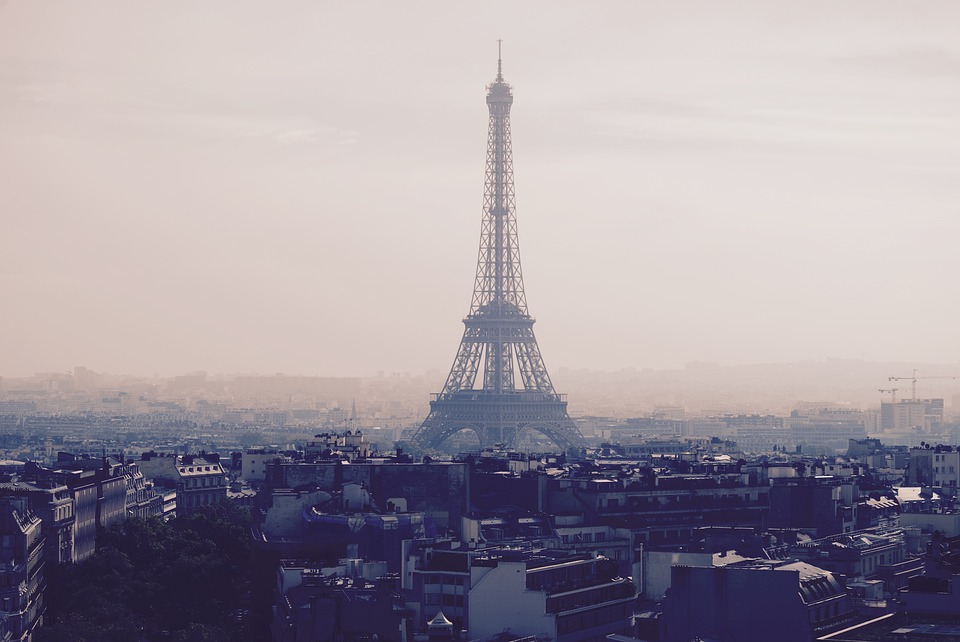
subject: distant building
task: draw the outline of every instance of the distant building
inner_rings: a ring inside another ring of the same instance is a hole
[[[258,493],[244,482],[238,480],[229,483],[227,494],[227,500],[234,506],[242,508],[252,508]]]
[[[163,496],[153,488],[152,484],[148,483],[139,467],[139,463],[135,461],[124,462],[126,486],[125,508],[128,516],[144,519],[163,514]]]
[[[799,446],[814,446],[842,451],[847,445],[850,439],[863,439],[867,437],[866,429],[862,420],[832,420],[800,418],[802,419],[792,419],[790,423],[790,439]]]
[[[26,482],[0,482],[0,498],[18,497],[27,499],[29,509],[42,520],[42,531],[45,541],[44,551],[48,562],[54,564],[75,562],[74,545],[74,529],[76,521],[74,510],[74,502],[69,487],[51,482],[34,484]]]
[[[96,537],[98,528],[107,528],[113,524],[125,520],[127,516],[127,490],[128,482],[126,469],[122,463],[112,458],[96,458],[80,457],[62,452],[58,455],[57,468],[49,469],[32,462],[25,467],[24,478],[39,487],[50,488],[63,485],[68,488],[73,501],[73,562],[80,562],[91,556],[96,551]],[[58,536],[58,551],[68,548],[66,530],[70,525],[68,520],[54,520],[59,526],[45,526],[45,529],[55,528],[60,532]],[[61,515],[65,512],[61,506]]]
[[[901,590],[897,596],[903,611],[912,616],[923,615],[949,616],[955,618],[960,611],[960,575],[954,575],[949,577],[924,576],[913,578],[907,587]]]
[[[62,478],[94,481],[97,489],[97,525],[101,528],[107,528],[113,524],[126,519],[127,495],[127,472],[123,462],[110,457],[96,458],[75,455],[70,453],[60,452],[57,459],[56,468],[53,472],[55,478]],[[38,477],[42,477],[43,473],[38,473]]]
[[[175,489],[161,488],[157,491],[162,498],[162,512],[161,514],[164,520],[169,520],[175,518],[177,514],[177,494]]]
[[[350,461],[369,458],[372,454],[371,444],[367,442],[360,430],[354,431],[348,430],[343,433],[323,433],[315,435],[315,439],[306,443],[304,453],[307,458],[315,457],[340,458]]]
[[[152,480],[155,484],[154,492],[160,497],[160,514],[166,519],[191,513],[201,506],[217,505],[227,500],[229,480],[217,453],[194,455],[159,454],[151,451],[143,453],[136,463],[145,478]]]
[[[264,481],[266,477],[268,465],[283,457],[274,449],[257,448],[244,451],[241,456],[241,477],[248,482],[259,481]]]
[[[487,639],[507,629],[516,636],[540,636],[561,642],[600,639],[612,634],[630,634],[633,627],[633,608],[636,592],[632,582],[619,576],[617,565],[612,561],[595,555],[533,549],[523,550],[508,547],[440,550],[426,547],[408,560],[408,586],[419,599],[416,629],[426,630],[429,622],[441,612],[453,623],[455,630],[468,629],[470,639]]]
[[[279,461],[269,465],[266,483],[273,488],[296,488],[314,485],[327,492],[339,491],[347,482],[362,484],[381,508],[385,508],[389,499],[402,496],[406,499],[409,511],[423,513],[430,516],[439,528],[459,528],[463,510],[469,500],[469,487],[466,463],[434,462],[429,464],[399,463],[381,460],[368,460],[362,463],[322,462],[314,463]]]
[[[880,428],[884,431],[902,432],[921,427],[926,432],[941,425],[944,419],[944,400],[940,398],[933,398],[929,399],[920,399],[900,400],[893,402],[881,402]]]
[[[780,426],[768,425],[758,425],[756,426],[745,426],[737,428],[734,439],[738,447],[745,452],[762,453],[778,451],[795,450],[796,443],[792,432]]]
[[[738,471],[736,461],[720,465],[722,472],[700,472],[687,474],[659,473],[651,468],[643,468],[637,476],[605,478],[597,477],[548,479],[544,485],[541,509],[559,519],[580,515],[585,525],[610,525],[628,531],[635,544],[662,544],[687,540],[695,528],[711,525],[761,526],[770,507],[770,486]]]
[[[399,642],[408,640],[407,629],[410,613],[399,590],[399,579],[385,578],[374,581],[358,578],[325,575],[319,568],[305,568],[292,580],[281,575],[278,588],[279,598],[275,606],[272,627],[272,642],[313,642],[317,640],[379,640],[383,642]]]
[[[89,480],[69,480],[76,482],[71,485],[68,481],[74,500],[76,519],[74,533],[74,557],[76,562],[84,561],[93,555],[96,550],[97,520],[98,492],[95,481]]]
[[[177,464],[180,459],[178,455],[170,454],[161,454],[152,451],[148,452],[144,452],[138,462],[138,467],[146,479],[154,480],[157,485],[170,488],[175,487],[178,480],[176,469]]]
[[[227,477],[219,461],[219,457],[214,455],[202,456],[195,456],[185,455],[178,458],[175,468],[177,496],[177,509],[179,514],[184,515],[196,511],[199,507],[218,505],[226,501],[228,486]]]
[[[629,458],[633,457],[673,455],[674,456],[694,451],[695,447],[690,440],[682,440],[678,439],[666,440],[657,439],[651,440],[639,440],[639,443],[631,443],[632,440],[625,440],[622,444],[615,446],[615,450],[621,455]]]
[[[543,552],[517,556],[510,553],[474,560],[469,596],[470,616],[469,629],[473,637],[490,637],[506,629],[518,635],[543,635],[559,642],[570,642],[600,639],[613,634],[627,635],[633,631],[633,610],[636,594],[633,584],[627,579],[619,577],[616,564],[602,557],[548,554]]]
[[[904,485],[936,488],[943,495],[953,497],[957,495],[958,479],[960,479],[960,448],[939,445],[934,447],[924,447],[910,448],[908,462],[905,475]]]
[[[882,452],[884,448],[881,440],[873,438],[868,438],[864,439],[849,439],[846,456],[861,459],[861,460],[867,456]]]
[[[685,433],[683,420],[656,416],[652,417],[631,418],[627,419],[624,426],[609,427],[602,432],[602,436],[611,439],[616,439],[631,436],[654,437],[679,437]]]
[[[540,542],[540,546],[554,548],[560,544],[560,538],[554,535],[554,531],[548,517],[544,515],[535,515],[524,512],[512,512],[505,514],[476,514],[463,517],[461,521],[461,540],[466,543],[471,543],[475,546],[502,544],[520,540],[526,541],[533,540]]]
[[[960,513],[954,512],[931,512],[902,512],[901,517],[901,525],[905,527],[916,527],[928,533],[932,533],[938,531],[946,537],[960,537]]]
[[[5,414],[22,414],[33,413],[37,411],[36,403],[32,401],[18,400],[5,400],[0,402],[0,413]]]
[[[385,560],[389,572],[399,572],[402,562],[402,545],[404,540],[436,536],[433,519],[421,513],[375,513],[368,493],[358,484],[349,484],[335,496],[322,491],[306,492],[276,488],[270,495],[269,506],[253,532],[258,552],[279,554],[282,558],[313,554],[336,558],[351,556],[371,560]]]
[[[841,580],[832,573],[807,563],[755,559],[720,567],[710,566],[673,566],[670,589],[664,602],[662,642],[689,642],[696,639],[736,640],[740,642],[809,642],[812,638],[840,628],[854,621],[852,606]]]
[[[772,528],[786,528],[801,529],[815,532],[817,536],[822,537],[839,533],[848,533],[857,529],[857,501],[859,497],[859,491],[854,481],[837,479],[832,477],[819,478],[811,477],[777,480],[770,488],[770,504],[768,525]]]
[[[0,640],[28,642],[32,637],[35,629],[42,625],[45,606],[43,593],[45,588],[44,567],[44,540],[41,527],[41,520],[29,509],[27,496],[0,498],[0,612]]]
[[[898,485],[902,482],[909,459],[909,447],[904,445],[884,445],[877,439],[856,440],[851,439],[848,446],[847,456],[855,459],[868,467],[872,478],[878,482],[890,485]]]
[[[639,566],[639,577],[635,578],[640,584],[640,589],[644,598],[657,601],[662,600],[670,588],[672,577],[672,567],[677,566],[690,566],[719,567],[743,561],[747,559],[731,551],[716,553],[708,551],[687,551],[676,548],[672,550],[644,550],[642,560]]]
[[[909,578],[923,574],[923,561],[919,554],[919,529],[874,529],[795,543],[790,548],[790,553],[795,557],[845,577],[849,580],[883,580],[885,593],[892,594],[908,584]]]

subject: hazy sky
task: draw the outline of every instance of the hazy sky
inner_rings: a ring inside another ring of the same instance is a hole
[[[425,2],[0,0],[0,375],[16,376],[83,365],[99,371],[165,375],[190,371],[349,375],[450,368],[469,306],[479,240],[487,118],[484,87],[496,76],[496,39],[503,38],[504,76],[514,86],[513,133],[520,242],[529,305],[548,368],[669,368],[697,359],[729,364],[843,357],[924,362],[959,362],[957,274],[960,269],[960,2],[859,2]]]

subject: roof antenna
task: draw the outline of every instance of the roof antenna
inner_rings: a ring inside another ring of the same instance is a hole
[[[503,82],[501,53],[502,40],[498,38],[498,72],[496,80],[499,84]]]

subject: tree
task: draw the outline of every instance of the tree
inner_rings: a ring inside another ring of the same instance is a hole
[[[226,504],[203,508],[192,514],[167,522],[154,518],[146,520],[131,518],[98,534],[98,550],[90,559],[78,564],[53,568],[48,574],[46,626],[37,633],[36,642],[159,640],[207,640],[211,642],[246,639],[242,619],[238,619],[249,582],[250,526],[251,519],[248,511]]]

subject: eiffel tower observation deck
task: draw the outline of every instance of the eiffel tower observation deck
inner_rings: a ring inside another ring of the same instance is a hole
[[[465,330],[455,359],[442,391],[432,397],[429,414],[413,437],[413,442],[423,448],[437,448],[449,437],[463,430],[473,430],[483,447],[501,444],[509,448],[516,447],[524,430],[536,430],[564,449],[583,446],[583,438],[568,414],[565,396],[556,392],[546,369],[533,331],[534,319],[528,312],[522,277],[516,220],[510,118],[513,97],[511,88],[502,77],[502,61],[499,56],[496,80],[486,88],[489,119],[483,212],[477,270],[470,312],[464,320]],[[482,367],[482,387],[476,387]]]

